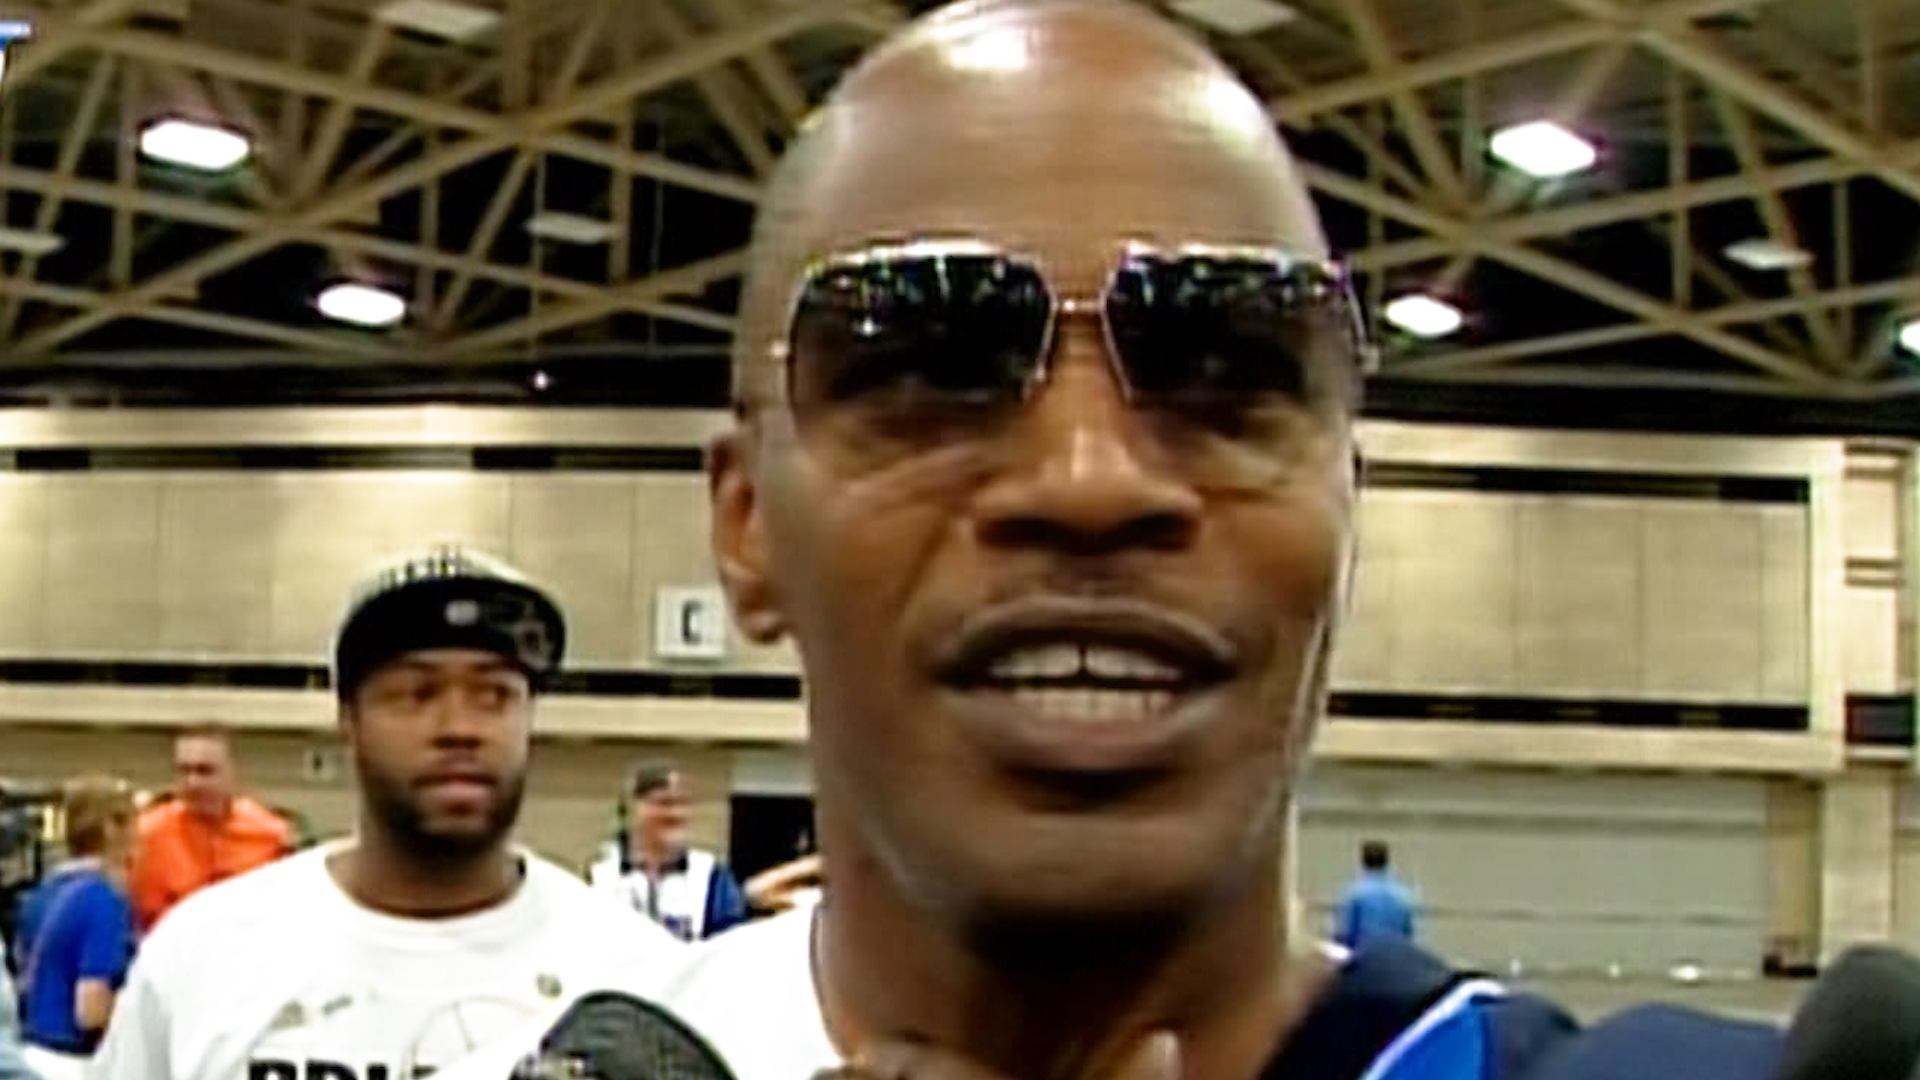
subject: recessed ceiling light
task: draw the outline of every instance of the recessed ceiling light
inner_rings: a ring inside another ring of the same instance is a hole
[[[1899,330],[1897,339],[1902,346],[1915,356],[1920,357],[1920,315],[1910,320]]]
[[[1409,294],[1397,298],[1388,303],[1384,310],[1384,317],[1389,324],[1413,336],[1428,339],[1442,338],[1457,332],[1465,323],[1464,315],[1456,305],[1426,294]]]
[[[468,43],[492,31],[500,25],[501,17],[498,12],[455,0],[393,0],[378,10],[377,18],[385,23],[422,34],[458,43]]]
[[[12,252],[36,258],[54,254],[66,245],[66,239],[57,233],[0,226],[0,251]]]
[[[0,21],[0,80],[5,78],[7,51],[10,46],[31,37],[33,27],[29,23],[18,21]]]
[[[1231,36],[1243,36],[1260,33],[1291,23],[1299,17],[1298,10],[1276,0],[1175,0],[1170,9],[1181,16]]]
[[[1778,272],[1806,268],[1814,262],[1811,252],[1767,238],[1754,238],[1736,243],[1725,249],[1724,254],[1731,261],[1748,269],[1760,272]]]
[[[222,127],[179,119],[165,119],[148,124],[140,133],[138,145],[143,156],[164,163],[203,172],[224,172],[238,167],[250,157],[252,146],[246,136]]]
[[[359,283],[338,283],[322,291],[317,298],[317,307],[321,314],[336,321],[365,328],[382,329],[397,325],[405,319],[407,307],[405,299],[388,289]]]
[[[1494,157],[1516,169],[1538,178],[1555,178],[1591,169],[1599,157],[1593,144],[1561,126],[1549,121],[1538,121],[1504,128],[1490,139],[1489,149]]]
[[[536,238],[574,245],[589,246],[609,243],[616,233],[612,223],[603,219],[561,211],[544,211],[529,218],[526,227],[527,232]]]

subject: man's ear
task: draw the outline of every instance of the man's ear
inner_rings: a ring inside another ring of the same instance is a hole
[[[342,747],[349,751],[353,750],[358,735],[353,706],[350,702],[342,701],[337,704],[336,719],[336,732]]]
[[[710,542],[717,572],[729,599],[735,621],[748,639],[759,645],[774,644],[787,632],[771,577],[760,501],[749,466],[753,434],[743,427],[717,438],[707,455],[711,510]]]

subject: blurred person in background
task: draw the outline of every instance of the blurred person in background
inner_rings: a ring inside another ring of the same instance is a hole
[[[743,885],[748,904],[755,914],[770,915],[819,903],[824,894],[824,875],[820,854],[811,853],[771,868],[753,876]]]
[[[102,1037],[134,954],[134,916],[126,887],[137,815],[131,786],[120,779],[86,775],[68,784],[63,801],[68,859],[26,898],[22,920],[21,1018],[25,1062],[47,1080],[80,1080]]]
[[[40,1080],[26,1063],[22,1054],[18,1021],[19,1004],[9,964],[0,959],[0,1080]],[[0,958],[12,957],[10,947],[4,935],[0,935]]]
[[[690,846],[688,835],[688,810],[692,795],[679,771],[664,765],[644,765],[635,769],[628,787],[627,825],[622,837],[608,845],[586,875],[592,885],[651,918],[684,942],[709,938],[747,920],[748,900],[733,872],[716,854]]]
[[[172,748],[175,785],[172,796],[142,813],[131,888],[140,927],[148,930],[174,905],[204,887],[270,863],[293,850],[292,830],[287,822],[254,799],[238,793],[238,774],[228,733],[216,725],[204,725],[179,733]]]
[[[596,893],[574,875],[514,844],[532,752],[536,700],[562,662],[567,627],[554,599],[510,569],[482,556],[444,548],[385,570],[355,599],[336,637],[333,667],[338,733],[357,780],[356,833],[202,890],[178,905],[144,940],[95,1065],[99,1080],[289,1080],[297,1077],[414,1080],[463,1055],[489,1033],[556,1014],[568,994],[608,971],[654,969],[678,957],[682,945],[653,924]]]
[[[1360,853],[1361,869],[1357,878],[1349,885],[1337,908],[1333,939],[1343,947],[1355,950],[1384,938],[1395,938],[1411,942],[1415,937],[1416,905],[1412,891],[1393,874],[1389,847],[1384,841],[1368,840],[1362,844]]]

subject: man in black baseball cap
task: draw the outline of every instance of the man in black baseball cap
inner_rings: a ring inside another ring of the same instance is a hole
[[[659,968],[677,959],[681,944],[640,915],[595,893],[573,874],[511,843],[530,762],[535,695],[553,676],[563,655],[565,626],[556,601],[513,571],[480,555],[444,548],[388,568],[355,596],[332,652],[340,738],[354,766],[359,798],[355,833],[198,892],[169,912],[142,945],[95,1065],[100,1076],[119,1080],[226,1080],[231,1077],[424,1076],[467,1054],[493,1031],[552,1018],[570,994],[616,973]]]
[[[461,861],[499,844],[513,826],[523,797],[533,698],[557,670],[565,644],[565,622],[554,600],[508,566],[471,552],[444,547],[383,570],[357,597],[341,626],[334,648],[334,678],[343,726],[365,796],[367,819],[361,827],[387,834],[384,839],[434,862]],[[454,711],[472,720],[460,730],[408,722],[409,718],[451,699],[464,707]],[[449,741],[463,742],[461,776],[434,783],[433,774],[449,757]]]

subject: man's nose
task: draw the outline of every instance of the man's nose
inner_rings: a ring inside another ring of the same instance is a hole
[[[1130,549],[1177,549],[1189,545],[1198,531],[1202,498],[1156,444],[1146,419],[1128,401],[1097,327],[1067,326],[1045,382],[1030,402],[1016,430],[1008,433],[1010,464],[983,494],[976,511],[977,532],[986,543],[997,546],[1047,547],[1076,554],[1103,555]]]
[[[470,746],[481,743],[485,721],[479,710],[466,704],[457,693],[441,694],[432,707],[432,733],[435,744],[442,746]]]

